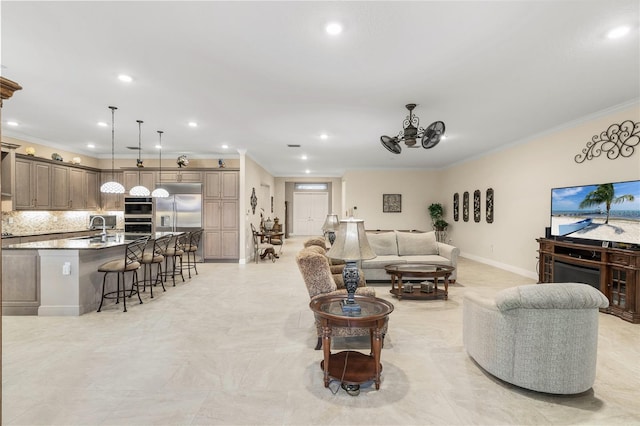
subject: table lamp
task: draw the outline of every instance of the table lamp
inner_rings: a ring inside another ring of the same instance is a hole
[[[327,234],[330,244],[333,245],[336,237],[335,232],[339,227],[339,220],[337,215],[332,213],[333,214],[328,214],[322,227],[323,233]]]
[[[337,235],[333,244],[327,254],[328,258],[345,260],[346,265],[343,271],[343,278],[348,295],[342,306],[343,313],[360,313],[361,309],[359,305],[355,302],[354,295],[358,286],[359,278],[359,272],[356,262],[360,260],[372,259],[377,256],[370,246],[367,239],[364,227],[364,221],[360,219],[349,218],[345,220],[340,221]]]

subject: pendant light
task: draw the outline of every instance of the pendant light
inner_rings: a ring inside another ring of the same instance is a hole
[[[111,109],[112,117],[112,131],[111,135],[112,143],[112,155],[111,176],[112,180],[101,185],[100,189],[101,193],[120,194],[124,194],[125,190],[123,185],[115,181],[114,164],[114,111],[118,108],[114,106],[109,106],[109,109]]]
[[[161,183],[162,178],[162,135],[163,131],[159,130],[157,132],[159,136],[159,148],[158,146],[159,152],[159,180]],[[169,196],[169,194],[167,190],[161,187],[160,183],[157,188],[151,193],[152,197],[157,198],[165,198]]]
[[[135,196],[146,196],[150,195],[150,191],[144,186],[140,184],[140,168],[143,167],[143,163],[141,159],[141,124],[144,122],[141,120],[137,120],[139,128],[139,136],[138,157],[137,161],[138,173],[138,186],[133,187],[130,191],[130,195]]]

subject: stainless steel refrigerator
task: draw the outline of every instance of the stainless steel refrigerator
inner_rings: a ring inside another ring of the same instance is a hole
[[[202,184],[198,183],[168,183],[159,185],[169,192],[169,197],[163,198],[154,198],[155,202],[155,232],[186,232],[198,230],[202,228]],[[202,243],[201,241],[197,255],[202,259]]]

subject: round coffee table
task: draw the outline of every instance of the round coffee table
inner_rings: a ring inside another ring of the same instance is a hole
[[[448,292],[449,276],[454,272],[455,268],[451,266],[426,263],[415,262],[413,263],[393,264],[385,266],[386,272],[391,275],[391,280],[392,286],[390,293],[396,296],[399,300],[403,298],[410,299],[435,299],[439,298],[448,299]],[[429,278],[433,279],[433,289],[429,284],[411,285],[411,291],[404,287],[403,278]],[[441,278],[444,283],[444,289],[438,289],[438,283]]]

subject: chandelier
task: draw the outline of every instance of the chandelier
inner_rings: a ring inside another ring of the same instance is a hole
[[[419,118],[412,113],[417,104],[407,104],[406,107],[409,111],[409,115],[403,120],[403,129],[396,137],[390,137],[385,135],[381,136],[380,140],[382,144],[386,149],[395,154],[400,154],[402,149],[399,142],[404,142],[408,148],[418,148],[417,142],[419,139],[423,148],[428,149],[435,147],[439,143],[445,132],[445,124],[441,121],[436,121],[430,124],[426,129],[419,126]]]

